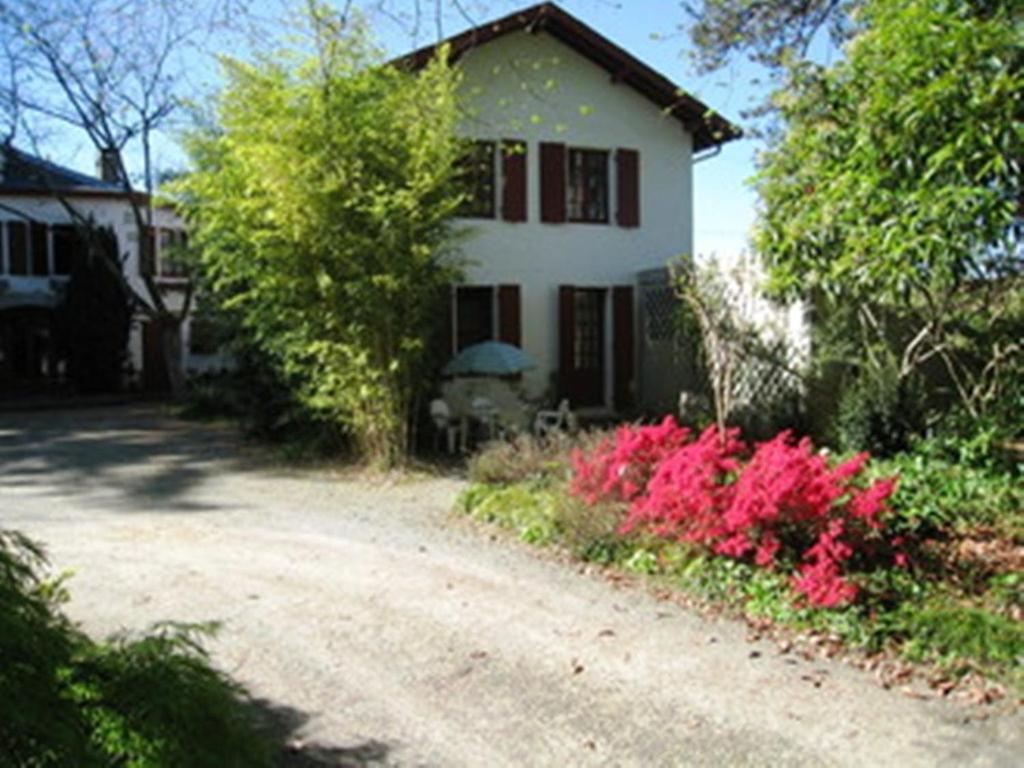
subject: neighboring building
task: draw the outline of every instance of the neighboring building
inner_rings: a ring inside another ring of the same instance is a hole
[[[693,249],[692,167],[696,155],[738,137],[741,131],[646,65],[552,3],[543,3],[446,40],[464,75],[463,92],[468,114],[461,130],[477,142],[475,156],[467,169],[477,193],[463,221],[474,230],[462,248],[469,261],[465,284],[453,287],[448,336],[451,351],[494,337],[520,346],[539,361],[539,368],[527,374],[523,382],[530,396],[567,397],[574,408],[624,409],[636,404],[638,359],[636,286],[639,275]],[[422,66],[434,52],[426,47],[399,60],[412,67]]]
[[[157,207],[148,237],[154,257],[143,265],[131,206],[121,183],[95,178],[68,169],[9,147],[0,148],[0,397],[74,388],[65,379],[66,368],[54,345],[54,320],[73,261],[80,246],[63,199],[85,217],[92,216],[97,225],[112,228],[127,278],[143,297],[147,295],[140,269],[151,268],[170,308],[180,307],[188,280],[168,257],[173,246],[185,240],[181,221],[169,210]],[[160,366],[156,365],[158,337],[142,314],[134,319],[129,347],[130,375],[140,384],[157,391],[167,385]],[[183,328],[188,342],[189,322]]]

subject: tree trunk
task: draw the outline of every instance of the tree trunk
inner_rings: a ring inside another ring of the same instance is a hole
[[[184,358],[182,340],[182,322],[180,318],[171,314],[160,316],[161,339],[164,362],[170,393],[173,398],[178,398],[183,394],[185,386]]]

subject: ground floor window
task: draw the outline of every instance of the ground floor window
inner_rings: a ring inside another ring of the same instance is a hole
[[[455,352],[477,343],[493,339],[496,335],[495,318],[495,292],[493,286],[457,286],[455,293]]]
[[[578,407],[614,407],[621,410],[632,405],[635,386],[635,326],[634,289],[632,285],[620,285],[601,287],[585,287],[564,285],[559,288],[559,387],[561,395]]]
[[[54,315],[52,310],[34,307],[8,309],[0,311],[0,396],[14,394],[39,394],[47,383],[56,384],[63,372],[63,363],[58,358],[54,337]]]
[[[570,326],[563,329],[568,346],[563,363],[567,369],[563,373],[566,383],[566,395],[575,403],[581,406],[602,406],[605,401],[605,346],[606,342],[605,321],[606,290],[599,288],[578,288],[573,290],[569,298],[572,304],[566,319]]]
[[[444,351],[450,356],[472,345],[487,341],[494,340],[518,347],[522,345],[522,293],[519,284],[491,284],[487,285],[459,285],[451,287],[445,329]]]

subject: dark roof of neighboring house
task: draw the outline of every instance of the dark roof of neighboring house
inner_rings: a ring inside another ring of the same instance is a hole
[[[421,48],[395,60],[396,64],[419,68],[425,66],[439,45],[448,43],[454,61],[472,49],[510,33],[521,31],[532,32],[543,30],[608,72],[614,81],[628,85],[677,119],[693,134],[695,151],[723,144],[742,135],[742,130],[686,92],[667,78],[553,3],[544,2],[466,31],[439,43]]]
[[[0,147],[0,194],[52,194],[56,193],[80,195],[124,195],[125,191],[122,185],[105,181],[56,164],[39,157],[25,153],[12,146]]]

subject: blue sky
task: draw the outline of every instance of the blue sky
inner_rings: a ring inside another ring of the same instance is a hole
[[[688,59],[689,41],[684,29],[687,18],[678,0],[560,0],[559,5],[660,72],[724,116],[742,125],[739,113],[765,94],[764,87],[750,83],[757,73],[747,64],[707,76],[696,77]],[[755,140],[744,139],[727,144],[719,155],[695,166],[694,195],[695,250],[700,254],[734,255],[744,249],[754,216],[755,196],[745,182],[754,171]],[[379,14],[370,18],[376,37],[389,54],[398,54],[436,40],[436,28],[431,18],[423,24],[418,41],[411,38],[409,26]],[[94,171],[94,153],[85,138],[68,136],[66,141],[48,143],[49,157],[88,172]],[[477,24],[534,4],[512,0],[463,0],[463,6]],[[169,139],[157,143],[154,156],[158,167],[179,169],[185,161],[180,151]],[[202,92],[214,77],[215,68],[211,59],[203,62],[193,59],[189,64],[191,87]],[[280,18],[283,8],[296,7],[290,0],[256,0],[249,8],[269,19]],[[442,21],[445,36],[462,31],[469,23],[451,8]],[[390,0],[393,9],[404,10],[413,8],[413,0]],[[238,53],[237,42],[229,44],[232,53]],[[431,0],[423,0],[423,6],[431,6]]]

